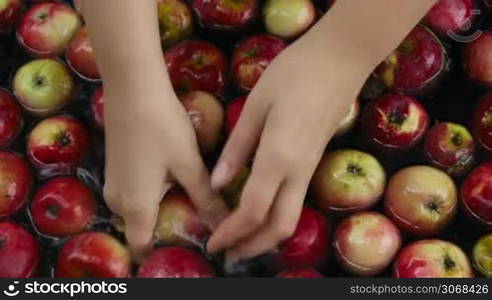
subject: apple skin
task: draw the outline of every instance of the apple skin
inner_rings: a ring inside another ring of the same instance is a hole
[[[473,272],[466,254],[457,246],[449,242],[435,239],[429,240],[421,240],[413,243],[405,247],[399,254],[394,263],[393,270],[394,277],[399,278],[473,278]]]
[[[179,93],[194,91],[205,91],[214,94],[221,94],[226,86],[227,68],[227,63],[226,58],[222,51],[212,44],[204,41],[188,40],[190,41],[184,41],[165,51],[165,59],[171,81],[175,90]]]
[[[187,4],[181,0],[157,0],[158,6],[158,13],[160,34],[163,47],[167,48],[185,39],[191,35],[193,31],[193,21],[192,14]]]
[[[488,278],[492,278],[492,234],[487,234],[489,235],[484,236],[477,241],[474,247],[473,252],[473,260],[475,268],[483,275]]]
[[[221,194],[223,198],[230,208],[234,209],[238,207],[242,193],[242,192],[251,172],[250,167],[245,166],[239,170],[233,179],[226,187],[221,190]]]
[[[477,84],[486,87],[492,87],[492,32],[488,31],[484,31],[478,39],[464,45],[462,61],[465,72],[470,79]]]
[[[270,267],[278,270],[294,268],[321,268],[325,262],[329,251],[330,235],[331,227],[326,217],[314,209],[305,206],[303,209],[295,231],[293,235],[278,246],[278,251],[272,254]]]
[[[453,220],[457,210],[458,203],[456,186],[451,178],[444,172],[435,168],[427,166],[412,166],[401,170],[391,177],[386,190],[384,205],[386,214],[402,231],[412,235],[421,236],[431,236],[442,232]]]
[[[37,276],[38,267],[40,259],[38,242],[34,237],[21,226],[11,221],[0,221],[0,278],[29,278]]]
[[[226,110],[226,131],[228,135],[230,135],[235,127],[239,119],[247,99],[247,96],[243,96],[233,100],[227,107]]]
[[[422,21],[425,25],[442,38],[450,39],[448,33],[453,32],[451,33],[459,34],[465,32],[464,28],[469,27],[474,22],[476,15],[472,13],[474,9],[477,9],[477,5],[476,0],[439,0],[427,14]]]
[[[22,129],[23,121],[23,115],[22,111],[15,98],[9,91],[3,88],[0,88],[0,147],[4,147],[9,146],[12,142],[18,135]]]
[[[361,117],[361,127],[363,135],[367,142],[377,150],[386,154],[398,154],[412,149],[422,140],[429,126],[429,116],[426,110],[415,98],[401,94],[389,93],[383,95],[376,100],[370,103],[364,110]]]
[[[58,237],[64,237],[77,234],[89,228],[96,219],[97,203],[91,190],[78,180],[72,177],[59,177],[51,180],[44,184],[35,194],[31,204],[31,214],[33,222],[37,230],[43,234]]]
[[[343,119],[335,133],[335,137],[340,137],[345,135],[355,128],[358,122],[358,120],[360,113],[360,104],[358,99],[356,99],[351,106],[349,112],[344,119]]]
[[[277,278],[322,278],[326,277],[324,276],[316,270],[311,268],[308,268],[304,269],[289,269],[282,271],[275,276]]]
[[[201,26],[214,32],[238,33],[253,25],[257,20],[259,13],[259,0],[192,0],[192,6],[193,10]]]
[[[288,1],[282,0],[267,0],[263,9],[263,18],[267,32],[286,40],[292,40],[298,37],[308,30],[315,21],[316,19],[316,10],[311,0],[292,0]]]
[[[320,162],[311,182],[311,190],[313,193],[314,199],[318,206],[322,208],[324,212],[329,213],[342,214],[367,209],[373,206],[382,197],[386,182],[386,175],[383,168],[376,158],[367,153],[355,150],[339,150],[333,152],[327,153]]]
[[[155,231],[155,238],[157,243],[169,245],[188,247],[198,246],[203,247],[209,235],[208,229],[201,221],[193,204],[185,192],[179,189],[175,189],[167,193],[161,202],[159,209]]]
[[[468,176],[463,183],[461,189],[461,200],[463,209],[469,216],[473,220],[487,229],[492,231],[492,162],[488,161],[488,162],[483,163],[474,169]]]
[[[399,231],[395,225],[386,217],[376,212],[360,212],[352,215],[341,222],[335,231],[333,244],[338,262],[343,268],[354,275],[367,277],[376,275],[380,273],[390,264],[397,253],[401,245],[401,236]]]
[[[77,32],[72,40],[69,45],[65,54],[66,59],[69,66],[79,77],[85,80],[90,81],[100,81],[101,78],[96,61],[94,52],[90,42],[89,37],[87,31],[85,27],[81,27]]]
[[[287,47],[287,44],[282,40],[274,36],[266,34],[260,34],[251,37],[239,43],[236,47],[232,55],[231,66],[236,85],[239,89],[247,92],[252,90],[265,70],[280,52]]]
[[[130,276],[131,268],[131,261],[129,251],[116,239],[112,236],[108,234],[100,232],[85,232],[69,239],[63,246],[56,261],[55,274],[57,278],[126,278]]]
[[[215,277],[214,270],[204,257],[192,250],[187,248],[170,247],[161,248],[155,249],[140,266],[137,277],[142,278],[211,278]]]
[[[3,218],[11,216],[20,210],[20,208],[24,206],[28,200],[33,183],[33,176],[30,166],[24,158],[12,152],[1,150],[0,155],[0,218]]]
[[[485,153],[488,158],[492,158],[492,91],[485,94],[476,107],[473,113],[472,120],[472,132],[480,149]]]
[[[474,140],[468,129],[461,125],[455,123],[441,122],[432,127],[428,132],[425,138],[424,147],[424,152],[428,160],[433,166],[442,170],[452,176],[462,176],[470,170],[474,162],[475,152],[475,145]]]
[[[197,134],[197,139],[200,149],[203,154],[208,154],[214,151],[217,147],[221,140],[224,121],[224,109],[218,99],[209,93],[200,91],[193,91],[179,96],[180,100],[187,111]]]
[[[22,0],[4,0],[0,8],[0,34],[7,33],[11,31],[14,27],[20,16],[22,11]]]
[[[70,103],[74,94],[75,88],[74,80],[68,69],[62,62],[52,59],[37,59],[29,62],[20,67],[15,74],[13,81],[13,91],[19,102],[27,112],[36,116],[44,116],[57,112]]]
[[[34,5],[26,11],[21,20],[18,27],[17,34],[18,42],[27,52],[36,57],[41,57],[45,58],[58,56],[64,53],[74,35],[80,27],[82,23],[78,13],[73,9],[67,5],[57,2],[42,2]]]
[[[92,119],[95,123],[100,129],[104,129],[104,93],[103,88],[101,85],[100,87],[96,88],[93,93],[91,99],[91,113]]]
[[[88,154],[90,146],[89,138],[87,130],[81,122],[69,116],[63,115],[52,117],[43,120],[36,125],[30,133],[27,140],[27,154],[30,161],[37,169],[42,177],[50,177],[56,175],[68,175],[74,172],[83,162]]]
[[[417,25],[394,52],[376,69],[375,74],[390,90],[413,95],[418,94],[422,94],[433,88],[448,68],[446,51],[444,47],[437,37],[428,29],[421,25]]]

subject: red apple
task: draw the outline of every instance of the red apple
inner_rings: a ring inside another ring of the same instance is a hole
[[[238,121],[242,111],[247,99],[247,96],[243,96],[235,99],[227,106],[226,111],[226,130],[228,135],[230,135],[235,127]]]
[[[462,60],[465,71],[469,78],[476,83],[488,87],[492,87],[492,32],[487,31],[482,33],[478,39],[464,45],[463,56]]]
[[[391,221],[381,214],[374,212],[360,212],[350,216],[339,224],[334,234],[334,240],[333,244],[335,249],[337,259],[340,265],[349,272],[358,276],[373,276],[382,272],[392,261],[401,245],[401,236],[399,231]]]
[[[477,5],[476,0],[439,0],[427,14],[423,19],[423,23],[429,27],[433,32],[444,38],[452,37],[452,34],[460,34],[470,29],[472,22],[476,19],[476,15],[473,10],[477,9]]]
[[[63,54],[75,34],[81,25],[81,21],[77,12],[69,6],[62,3],[54,2],[42,2],[31,7],[23,16],[18,27],[17,35],[19,43],[24,49],[34,56],[39,57],[53,57]]]
[[[37,230],[43,234],[59,237],[65,237],[79,233],[89,228],[94,222],[96,217],[97,203],[91,190],[78,180],[72,177],[58,177],[47,182],[37,191],[32,201],[31,208],[31,213],[33,222]]]
[[[487,234],[489,235],[484,236],[477,241],[474,247],[473,252],[473,260],[475,268],[482,274],[486,277],[492,278],[492,234]]]
[[[30,160],[40,173],[41,176],[68,175],[75,171],[83,162],[89,151],[89,137],[85,127],[81,122],[69,116],[62,115],[51,117],[43,120],[37,124],[28,136],[27,145],[27,154]]]
[[[77,32],[69,45],[65,55],[67,60],[67,63],[76,74],[83,79],[90,81],[97,81],[101,80],[101,76],[99,72],[95,58],[94,52],[92,47],[85,27],[81,27]]]
[[[210,278],[215,277],[214,270],[204,257],[191,249],[175,247],[165,247],[154,250],[142,264],[139,269],[138,274],[138,278]]]
[[[492,157],[492,92],[489,92],[483,97],[475,109],[472,118],[472,132],[481,150],[483,150],[488,157]]]
[[[177,92],[187,92],[199,90],[206,91],[215,94],[220,94],[226,86],[227,66],[226,58],[220,49],[213,45],[207,42],[191,40],[193,41],[184,41],[169,49],[165,53],[165,57],[166,63],[172,84]]]
[[[0,278],[27,278],[36,276],[40,259],[38,243],[34,237],[22,227],[14,222],[6,221],[0,221]]]
[[[15,213],[27,202],[33,183],[33,176],[29,165],[25,159],[18,155],[5,150],[0,152],[0,218],[11,216]]]
[[[287,46],[284,41],[274,36],[265,34],[260,34],[251,37],[239,43],[234,50],[232,57],[232,66],[231,66],[236,85],[240,90],[248,91],[252,90],[260,78],[262,74],[268,66],[281,51]]]
[[[104,127],[104,94],[103,87],[101,86],[97,88],[96,88],[92,95],[91,100],[91,112],[92,118],[95,123],[99,128],[103,129]]]
[[[193,20],[191,11],[185,2],[181,0],[157,0],[158,6],[159,27],[160,31],[162,45],[166,48],[190,36],[193,30]]]
[[[324,276],[316,270],[314,269],[309,268],[305,269],[288,269],[281,272],[276,275],[275,277],[280,278],[324,278]]]
[[[466,254],[457,246],[449,242],[435,239],[433,240],[423,240],[415,242],[405,247],[399,254],[393,266],[394,277],[401,278],[469,278],[473,277],[473,272]]]
[[[327,257],[329,250],[330,236],[330,225],[326,217],[315,210],[308,207],[304,207],[294,233],[291,237],[280,244],[277,251],[273,255],[272,266],[277,269],[300,268],[318,268],[323,266]]]
[[[332,213],[346,213],[371,208],[382,197],[386,182],[386,175],[384,170],[379,161],[370,154],[355,150],[338,150],[325,155],[320,162],[311,182],[311,188],[315,201],[325,212]]]
[[[186,109],[194,127],[197,135],[197,141],[203,154],[208,154],[214,151],[217,147],[221,139],[221,135],[224,121],[224,110],[219,100],[209,93],[198,91],[194,91],[180,96],[183,105]]]
[[[414,98],[400,94],[389,93],[383,95],[368,105],[363,112],[361,118],[361,129],[366,140],[373,146],[380,151],[389,154],[395,154],[410,150],[416,146],[424,136],[428,128],[429,122],[429,115],[423,106]]]
[[[287,1],[283,0],[267,0],[263,9],[263,16],[266,29],[268,33],[272,34],[284,39],[294,39],[306,32],[315,21],[316,17],[316,10],[311,0],[291,0]]]
[[[359,101],[360,100],[356,99],[351,106],[349,112],[340,124],[335,134],[335,137],[340,137],[347,134],[348,133],[353,129],[354,129],[357,124],[359,115],[360,113],[360,106]]]
[[[478,166],[468,175],[461,188],[461,199],[465,212],[475,221],[491,231],[492,227],[492,162],[488,161]]]
[[[67,67],[60,61],[53,59],[37,59],[29,62],[20,67],[15,74],[13,81],[13,91],[22,106],[30,113],[36,116],[44,116],[50,114],[56,113],[69,104],[74,94],[75,88],[74,80]]]
[[[408,167],[396,173],[390,180],[386,191],[384,204],[386,213],[401,230],[407,233],[420,236],[429,236],[437,234],[441,232],[450,224],[454,217],[457,209],[457,189],[452,179],[445,173],[437,169],[426,166],[415,166]]]
[[[22,111],[17,102],[14,96],[6,89],[0,88],[0,147],[4,147],[10,145],[13,140],[17,137],[21,129],[23,124],[23,120]]]
[[[469,132],[465,127],[458,124],[446,122],[442,122],[437,124],[429,130],[425,138],[424,147],[425,154],[429,162],[434,166],[444,171],[452,176],[461,176],[470,170],[474,161],[475,151],[475,146],[473,138]]]
[[[22,0],[4,0],[0,2],[0,33],[7,33],[11,31],[15,25],[18,19],[21,14],[22,8]]]
[[[412,31],[400,45],[375,71],[376,76],[391,90],[410,94],[420,94],[433,87],[441,76],[447,69],[447,56],[445,48],[436,36],[430,30],[420,25]]]
[[[155,232],[156,241],[167,245],[184,246],[196,246],[203,247],[209,235],[207,228],[201,221],[196,211],[194,206],[187,195],[181,190],[173,190],[166,195],[160,204]]]
[[[201,25],[207,29],[222,32],[231,32],[235,33],[245,29],[254,24],[258,16],[259,4],[259,0],[192,0],[192,7]]]
[[[55,269],[56,277],[63,278],[124,278],[130,276],[131,268],[131,263],[129,251],[116,239],[108,234],[100,232],[86,232],[78,235],[68,240],[63,246],[58,256]]]

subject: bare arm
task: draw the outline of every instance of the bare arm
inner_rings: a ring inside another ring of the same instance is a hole
[[[358,94],[363,83],[373,70],[404,38],[434,4],[435,0],[338,0],[334,6],[310,31],[279,55],[266,71],[250,95],[238,123],[229,140],[213,173],[212,180],[213,187],[220,188],[228,184],[250,157],[255,154],[252,172],[241,196],[239,207],[219,227],[208,242],[209,251],[214,252],[224,248],[229,249],[228,259],[234,261],[243,258],[250,258],[274,248],[276,244],[290,236],[295,229],[310,180],[327,144]]]

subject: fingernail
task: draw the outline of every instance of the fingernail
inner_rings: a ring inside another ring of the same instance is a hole
[[[212,189],[217,190],[221,188],[223,184],[227,179],[228,174],[230,169],[227,163],[223,162],[224,161],[219,161],[218,165],[217,165],[212,174],[211,181],[211,185]]]

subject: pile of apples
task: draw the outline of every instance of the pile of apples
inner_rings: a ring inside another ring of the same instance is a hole
[[[164,197],[159,209],[154,251],[139,265],[132,264],[122,233],[124,226],[106,207],[102,198],[104,155],[104,93],[93,51],[79,9],[80,2],[1,0],[0,9],[0,277],[209,277],[238,276],[319,278],[347,276],[454,277],[492,276],[492,90],[492,12],[492,5],[482,0],[440,0],[399,46],[372,74],[330,144],[314,175],[296,231],[273,252],[251,261],[232,266],[225,264],[220,256],[211,257],[205,253],[204,246],[210,233],[199,219],[187,195],[178,186]],[[248,95],[272,60],[290,44],[303,35],[333,4],[334,0],[157,0],[157,4],[163,52],[172,83],[194,125],[202,155],[209,166],[213,166],[225,140],[234,128]],[[233,209],[250,170],[246,167],[222,194]]]

